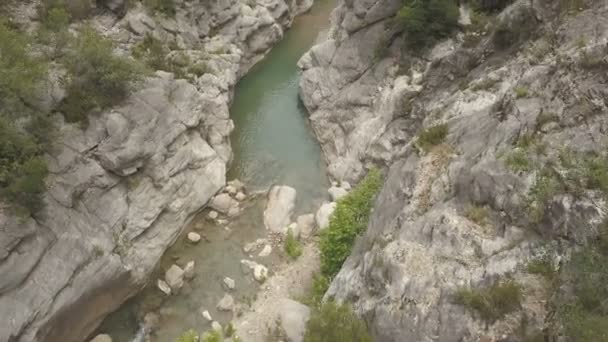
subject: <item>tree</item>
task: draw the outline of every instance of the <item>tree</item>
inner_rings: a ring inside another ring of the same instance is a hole
[[[422,48],[428,46],[436,40],[447,37],[458,26],[459,10],[454,0],[405,0],[404,5],[398,13],[398,22],[402,24],[407,37],[407,45],[411,48]]]

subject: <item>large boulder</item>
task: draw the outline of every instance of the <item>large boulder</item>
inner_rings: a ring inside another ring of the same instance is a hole
[[[303,341],[306,328],[306,324],[310,316],[310,308],[300,303],[290,299],[281,299],[278,304],[279,321],[282,329],[287,334],[288,341],[293,342],[301,342]]]
[[[272,232],[286,234],[288,225],[291,223],[291,219],[295,206],[296,194],[296,190],[288,186],[273,186],[268,195],[268,200],[264,214],[264,223],[267,229]]]
[[[321,205],[316,214],[315,217],[316,224],[319,230],[326,229],[329,224],[330,218],[333,213],[336,209],[337,203],[333,202],[326,202]]]
[[[166,282],[174,293],[178,292],[182,288],[184,284],[184,278],[185,274],[184,270],[177,265],[173,264],[165,273],[165,280]]]

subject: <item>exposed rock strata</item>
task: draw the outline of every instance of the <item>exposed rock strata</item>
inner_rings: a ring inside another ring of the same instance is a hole
[[[207,65],[209,72],[190,81],[175,79],[172,74],[157,72],[121,106],[91,116],[89,127],[85,131],[76,125],[60,124],[61,142],[48,157],[50,168],[46,208],[32,219],[18,220],[3,209],[0,213],[0,315],[0,342],[33,341],[81,341],[92,332],[105,316],[144,286],[166,248],[174,242],[190,219],[225,185],[226,164],[232,159],[228,137],[233,127],[228,110],[233,88],[238,79],[278,41],[294,16],[311,6],[311,1],[253,1],[223,0],[206,3],[178,0],[175,18],[149,14],[137,1],[135,7],[127,9],[125,0],[97,1],[103,5],[90,20],[94,27],[117,43],[119,52],[126,53],[148,33],[170,46],[174,46]],[[35,11],[36,2],[20,2],[18,20],[28,20]]]

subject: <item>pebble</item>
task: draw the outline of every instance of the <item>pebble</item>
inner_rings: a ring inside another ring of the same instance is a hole
[[[189,232],[187,235],[187,237],[188,241],[192,243],[196,243],[200,242],[201,238],[201,235],[195,232]]]

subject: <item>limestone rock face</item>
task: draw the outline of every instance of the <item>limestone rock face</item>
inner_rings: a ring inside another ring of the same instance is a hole
[[[268,195],[268,200],[264,214],[264,223],[267,229],[276,233],[287,233],[287,228],[291,222],[291,217],[295,208],[296,190],[288,186],[273,186]]]
[[[249,2],[232,0],[209,2],[179,1],[175,17],[169,18],[150,14],[138,0],[128,7],[123,0],[97,0],[100,15],[90,18],[91,25],[116,43],[117,53],[127,54],[149,33],[167,46],[175,45],[193,60],[204,64],[206,72],[201,75],[189,74],[190,81],[175,78],[174,74],[158,71],[148,79],[123,103],[109,110],[90,116],[89,125],[85,130],[77,125],[63,123],[60,115],[53,119],[59,126],[61,140],[47,158],[50,172],[47,182],[46,207],[32,219],[17,220],[5,208],[0,210],[0,317],[7,318],[0,321],[0,341],[28,342],[33,341],[79,342],[85,340],[107,314],[115,310],[145,284],[164,251],[176,240],[191,217],[207,204],[225,185],[226,164],[233,158],[228,136],[233,128],[228,109],[237,80],[278,41],[297,13],[301,13],[311,2],[271,0]],[[35,1],[16,2],[16,8],[24,13],[35,13]],[[54,89],[48,103],[61,101],[62,89]]]
[[[367,320],[376,340],[386,342],[520,340],[519,323],[525,319],[530,331],[542,330],[553,316],[545,304],[550,298],[542,278],[526,272],[526,264],[544,254],[565,261],[573,247],[594,238],[607,210],[603,195],[599,201],[597,190],[585,189],[579,193],[558,193],[546,202],[540,218],[533,222],[527,200],[543,166],[555,167],[561,173],[560,150],[566,147],[578,155],[593,152],[605,155],[608,145],[608,113],[605,69],[600,73],[588,64],[606,66],[605,45],[608,40],[608,4],[596,1],[588,8],[564,17],[557,12],[554,0],[516,1],[497,16],[498,20],[516,20],[521,17],[536,18],[539,32],[553,32],[551,48],[542,50],[542,44],[550,44],[545,34],[534,35],[507,53],[497,51],[490,34],[480,37],[477,46],[464,46],[462,35],[438,43],[421,58],[405,54],[403,36],[385,29],[386,20],[396,13],[401,1],[342,1],[333,16],[331,32],[302,58],[299,64],[304,70],[300,86],[302,100],[311,113],[312,126],[320,142],[332,176],[337,180],[357,181],[370,163],[386,167],[386,181],[375,203],[368,228],[333,281],[326,296],[352,303],[356,313]],[[462,287],[484,287],[510,277],[526,291],[520,309],[488,324],[452,300],[456,290]],[[415,146],[419,130],[446,123],[449,130],[444,142],[424,152]],[[530,170],[516,170],[507,159],[514,153],[523,153]],[[388,39],[386,58],[373,57],[373,44]],[[486,216],[482,222],[470,217],[467,207],[482,207]],[[533,146],[526,149],[520,142],[534,136]],[[581,47],[580,38],[593,36]]]

